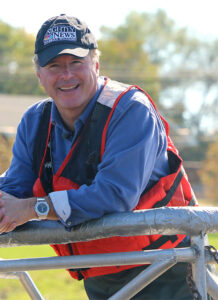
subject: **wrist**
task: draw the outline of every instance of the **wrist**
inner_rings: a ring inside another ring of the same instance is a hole
[[[43,197],[48,204],[49,206],[49,211],[47,216],[46,219],[53,220],[59,220],[59,218],[56,214],[54,210],[52,202],[49,196],[45,196]],[[38,216],[35,210],[35,206],[37,201],[37,198],[41,198],[39,197],[35,197],[31,199],[34,201],[32,202],[31,203],[32,219],[38,219]]]
[[[48,199],[48,196],[44,196],[46,197],[36,197],[35,205],[34,206],[34,210],[36,215],[38,219],[43,220],[48,218],[49,210],[50,212],[50,207]]]

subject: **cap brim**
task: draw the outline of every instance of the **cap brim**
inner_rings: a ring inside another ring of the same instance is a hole
[[[73,55],[79,57],[85,57],[88,55],[89,51],[89,49],[79,47],[75,45],[67,44],[62,44],[60,45],[53,45],[49,47],[38,53],[38,61],[40,66],[43,67],[48,64],[51,60],[60,55],[64,55],[66,54]]]

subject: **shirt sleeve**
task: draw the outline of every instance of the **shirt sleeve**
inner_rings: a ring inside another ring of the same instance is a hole
[[[113,115],[108,127],[105,152],[102,160],[98,167],[98,171],[95,178],[90,186],[83,185],[77,190],[69,190],[64,193],[60,192],[54,192],[50,194],[55,210],[63,224],[68,228],[72,226],[88,220],[98,218],[106,214],[116,212],[131,211],[137,204],[141,194],[144,190],[152,177],[160,177],[164,175],[168,172],[168,166],[166,152],[166,138],[163,126],[156,112],[144,94],[137,92],[137,98],[131,101],[125,97],[121,99]],[[58,203],[62,203],[61,208]]]

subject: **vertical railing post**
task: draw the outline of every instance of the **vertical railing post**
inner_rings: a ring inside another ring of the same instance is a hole
[[[44,299],[37,288],[33,281],[29,275],[28,272],[17,272],[17,275],[20,281],[28,294],[32,300],[42,300]]]
[[[207,295],[206,276],[205,258],[204,243],[204,235],[200,234],[202,235],[191,237],[191,246],[195,248],[197,252],[197,256],[195,262],[192,263],[192,269],[193,279],[195,283],[197,291],[200,293],[201,297],[202,300],[207,300]]]

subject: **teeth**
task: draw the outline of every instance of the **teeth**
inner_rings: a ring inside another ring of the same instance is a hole
[[[66,87],[61,87],[62,90],[68,90],[72,89],[76,87],[76,85],[72,85],[74,86]]]

